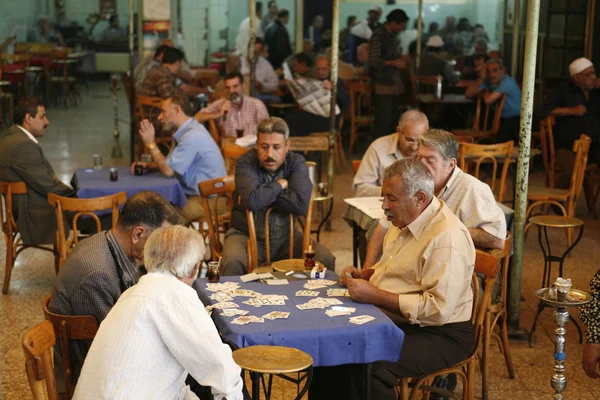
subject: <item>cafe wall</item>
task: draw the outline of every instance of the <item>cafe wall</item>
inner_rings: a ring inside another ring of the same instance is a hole
[[[27,30],[34,22],[38,16],[42,14],[45,4],[45,0],[0,0],[0,43],[4,41],[7,37],[13,33],[13,29],[18,25],[17,36],[18,40],[25,40],[27,35]]]

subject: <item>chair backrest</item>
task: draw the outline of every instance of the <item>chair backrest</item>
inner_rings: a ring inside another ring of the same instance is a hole
[[[94,212],[112,209],[112,227],[116,225],[118,219],[119,207],[125,203],[127,199],[127,192],[120,192],[115,194],[96,198],[85,199],[64,197],[51,193],[48,194],[48,203],[55,208],[55,213],[57,220],[57,241],[60,261],[58,265],[62,266],[67,256],[68,250],[68,246],[65,234],[65,229],[63,216],[63,212],[70,212],[74,213],[71,227],[76,230],[78,219],[83,215],[87,215],[93,218],[96,223],[97,232],[101,232],[101,221]],[[72,245],[78,244],[78,235],[74,233]]]
[[[295,136],[290,138],[290,151],[329,151],[329,140],[328,136],[311,136],[297,137]]]
[[[488,305],[490,302],[492,292],[499,270],[499,259],[494,255],[481,250],[476,250],[476,256],[474,272],[472,278],[474,292],[473,301],[473,309],[471,319],[476,340],[476,344],[473,351],[477,352],[480,343],[482,339],[483,331],[483,325]],[[479,293],[481,289],[475,272],[484,276],[484,282],[483,295],[479,301]]]
[[[573,152],[575,152],[575,158],[569,192],[567,215],[574,215],[574,210],[578,197],[582,190],[589,151],[591,144],[591,138],[583,133],[578,140],[575,140],[573,147]]]
[[[501,203],[504,197],[506,189],[506,180],[509,166],[512,161],[512,157],[514,142],[510,141],[508,142],[488,145],[468,143],[460,143],[459,148],[459,167],[466,173],[470,173],[478,179],[480,179],[480,168],[482,164],[492,164],[492,169],[491,183],[489,185],[497,201]],[[497,192],[496,185],[498,167],[498,163],[502,163],[502,168]],[[469,171],[469,166],[474,164],[474,173]]]
[[[22,195],[27,193],[27,188],[25,182],[0,182],[0,194],[1,202],[0,206],[2,230],[7,240],[14,240],[14,236],[18,231],[18,227],[13,212],[13,195]]]
[[[553,137],[553,127],[555,123],[555,116],[550,115],[540,121],[540,141],[544,166],[546,173],[546,186],[550,188],[555,188],[555,175],[556,171],[555,156],[555,149]]]
[[[216,122],[214,119],[210,119],[207,121],[209,130],[211,136],[219,148],[221,148],[221,136],[220,131]]]
[[[34,400],[59,400],[53,364],[53,347],[56,342],[54,331],[51,322],[45,321],[40,324],[28,330],[23,337],[22,346],[25,357],[25,364],[26,372]]]
[[[352,170],[355,175],[360,167],[361,163],[362,160],[352,160]]]
[[[258,243],[256,231],[256,224],[253,211],[246,210],[247,220],[248,225],[249,239],[247,243],[248,259],[248,274],[258,267]],[[313,201],[315,192],[312,191],[307,212],[304,222],[303,239],[303,251],[309,248],[311,230]],[[270,214],[274,207],[270,207],[265,214],[264,228],[265,234],[265,264],[269,266],[271,262],[270,245],[270,239],[269,218]],[[294,250],[294,217],[291,213],[289,216],[290,222],[289,245],[289,259],[293,258]]]
[[[371,84],[361,81],[353,81],[348,83],[348,89],[351,101],[350,108],[350,113],[351,123],[352,125],[355,118],[360,117],[364,114],[368,116],[372,116],[372,105]]]
[[[199,68],[194,70],[194,76],[196,83],[203,87],[207,87],[209,86],[214,87],[218,80],[219,76],[219,71],[214,69],[206,68]]]
[[[125,92],[129,104],[131,107],[133,99],[131,91],[135,84],[134,82],[134,78],[130,76],[129,72],[123,72],[121,75]]]
[[[12,54],[0,53],[0,61],[7,62],[5,63],[24,64],[26,68],[27,67],[28,67],[31,59],[31,55],[29,54]]]
[[[48,306],[51,300],[50,295],[45,298],[43,305],[43,311],[46,320],[50,322],[53,328],[55,337],[58,341],[60,347],[63,364],[67,400],[71,399],[73,392],[73,368],[72,370],[70,343],[71,340],[93,340],[98,330],[98,324],[95,318],[90,315],[86,315],[70,316],[57,314],[49,311]]]
[[[238,158],[250,150],[250,148],[248,148],[236,145],[235,143],[229,140],[229,138],[223,138],[228,140],[227,144],[226,142],[222,143],[222,148],[221,148],[225,164],[226,170],[228,174],[233,175],[235,171],[235,163]]]
[[[140,120],[147,119],[151,120],[151,121],[159,115],[161,111],[161,107],[164,99],[157,97],[138,95],[136,95],[136,107]]]
[[[477,97],[475,118],[473,123],[472,130],[479,130],[488,131],[493,135],[497,134],[500,126],[500,121],[502,112],[506,99],[506,94],[502,94],[500,98],[495,103],[485,104],[484,97],[487,93],[487,91],[481,91]],[[490,128],[488,128],[490,122],[490,118],[493,113],[493,120]],[[483,117],[482,116],[482,110],[484,110]]]
[[[436,88],[437,86],[438,80],[437,76],[433,75],[413,75],[414,83],[413,88],[415,96],[422,93],[435,93]]]
[[[501,277],[500,275],[501,283],[500,292],[497,299],[489,299],[495,303],[503,303],[506,305],[507,301],[508,279],[508,272],[509,266],[512,247],[512,236],[510,232],[508,232],[505,241],[504,248],[500,250],[496,249],[489,252],[500,260]]]
[[[218,261],[222,253],[222,244],[220,238],[220,233],[224,233],[228,228],[231,221],[231,213],[233,205],[233,194],[235,190],[235,178],[232,174],[227,176],[204,181],[198,183],[201,198],[208,227],[209,242],[211,247],[213,260]],[[229,212],[224,214],[218,214],[218,204],[226,199],[227,205]]]

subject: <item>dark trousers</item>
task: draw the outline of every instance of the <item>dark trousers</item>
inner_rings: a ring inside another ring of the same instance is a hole
[[[396,400],[395,389],[399,378],[423,376],[449,367],[456,364],[466,358],[475,345],[471,322],[467,321],[443,326],[429,327],[421,327],[408,324],[399,325],[405,334],[403,346],[397,362],[377,362],[372,365],[370,385],[370,400]],[[316,368],[311,387],[310,400],[333,399],[363,400],[365,371],[366,365],[352,364],[335,367]]]
[[[297,112],[293,112],[285,116],[284,119],[288,125],[290,132],[290,136],[307,136],[311,133],[316,132],[329,132],[330,128],[330,118],[320,116],[304,111],[299,111]],[[336,118],[336,130],[339,115]]]
[[[400,117],[400,96],[390,95],[382,95],[374,94],[374,104],[375,108],[374,113],[373,136],[376,138],[384,136],[396,132],[396,128]]]
[[[520,116],[514,116],[516,117],[502,118],[500,120],[500,124],[496,139],[496,143],[502,143],[513,140],[515,141],[515,146],[519,145],[520,118]]]

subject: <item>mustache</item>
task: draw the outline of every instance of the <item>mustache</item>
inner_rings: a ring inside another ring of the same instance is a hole
[[[272,158],[268,157],[265,161],[266,162],[276,162],[276,160]]]
[[[394,217],[394,215],[391,211],[387,210],[388,211],[384,211],[384,214],[389,217]]]

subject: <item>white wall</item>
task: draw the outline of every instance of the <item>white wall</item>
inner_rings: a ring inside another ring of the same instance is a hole
[[[25,41],[27,36],[27,29],[33,26],[37,17],[43,13],[46,6],[46,0],[0,0],[0,43],[4,41],[8,36],[12,34],[15,26],[19,27],[16,38],[20,41]]]

